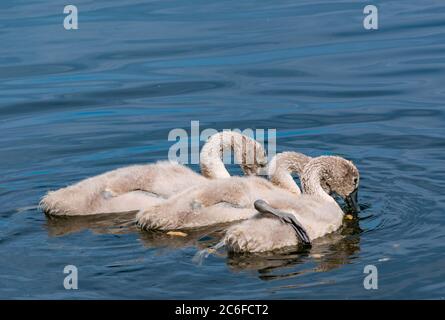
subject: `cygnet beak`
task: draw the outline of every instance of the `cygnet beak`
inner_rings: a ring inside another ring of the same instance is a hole
[[[345,201],[348,207],[354,210],[355,214],[356,213],[360,212],[360,207],[358,203],[358,189],[357,187],[354,191],[345,198]]]

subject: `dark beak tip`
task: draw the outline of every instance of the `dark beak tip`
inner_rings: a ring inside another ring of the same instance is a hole
[[[350,195],[346,197],[345,201],[347,205],[357,213],[360,212],[360,207],[358,201],[358,191],[356,188]]]

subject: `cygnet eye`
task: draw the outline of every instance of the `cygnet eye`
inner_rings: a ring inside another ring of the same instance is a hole
[[[357,185],[358,181],[358,179],[356,176],[353,181],[354,181],[354,185]]]

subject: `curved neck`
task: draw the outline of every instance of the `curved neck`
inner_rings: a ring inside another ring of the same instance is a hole
[[[230,131],[225,131],[212,135],[203,147],[200,154],[200,165],[202,174],[206,177],[211,178],[226,178],[230,176],[222,160],[227,153],[233,151],[234,155],[235,164],[255,164],[257,154],[263,150],[262,146],[254,140],[246,136],[236,132]]]
[[[292,174],[297,174],[300,178],[306,164],[308,163],[311,158],[303,154],[295,152],[284,152],[276,155],[271,161],[268,168],[268,174],[270,181],[276,185],[293,193],[298,195],[302,193],[301,192],[298,186],[293,179]]]
[[[302,188],[304,193],[314,196],[324,201],[336,203],[336,202],[323,188],[321,184],[324,175],[327,174],[322,163],[315,160],[308,163],[304,170],[301,178]]]

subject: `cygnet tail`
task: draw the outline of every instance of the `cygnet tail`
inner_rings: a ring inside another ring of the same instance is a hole
[[[62,215],[83,214],[93,210],[98,200],[103,198],[102,193],[101,186],[96,184],[91,184],[83,183],[70,186],[54,191],[48,192],[41,200],[39,204],[40,209],[47,214],[56,215]]]

